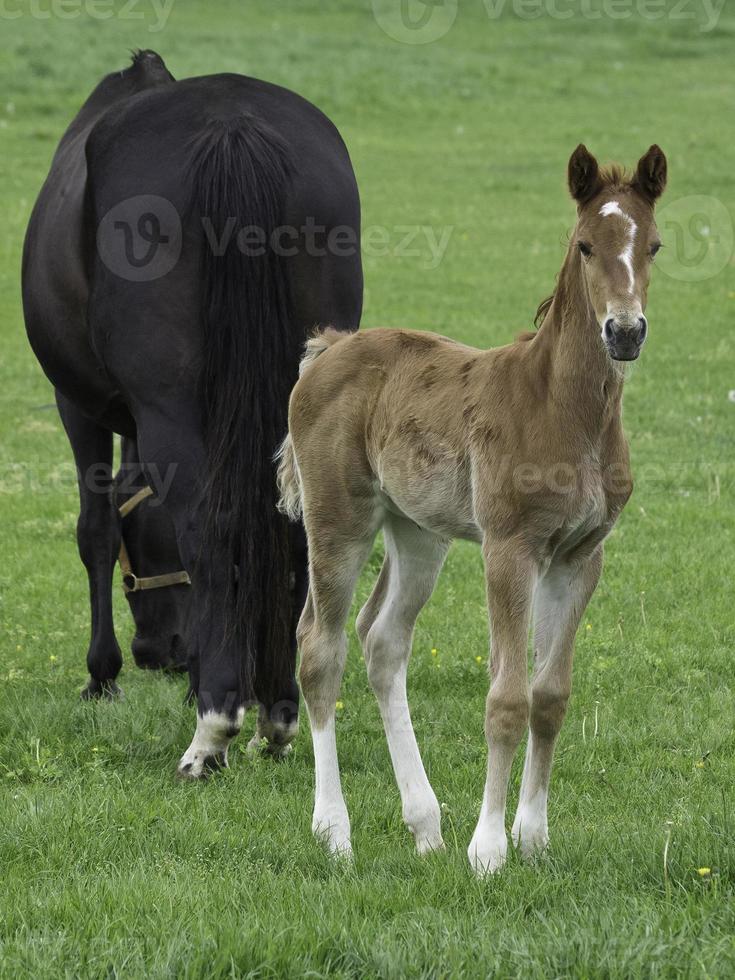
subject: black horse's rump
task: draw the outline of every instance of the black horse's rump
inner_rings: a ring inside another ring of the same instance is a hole
[[[171,556],[170,568],[186,567],[193,581],[186,638],[200,713],[236,719],[242,706],[256,699],[288,723],[296,708],[294,626],[305,596],[306,558],[303,535],[291,532],[276,511],[273,453],[286,428],[287,403],[305,337],[315,325],[329,323],[349,331],[359,327],[362,281],[359,248],[359,200],[349,157],[336,129],[319,110],[289,91],[244,76],[222,75],[174,82],[158,55],[143,51],[126,71],[107,77],[88,100],[61,143],[31,219],[24,256],[23,284],[27,331],[38,358],[54,386],[81,475],[80,551],[89,573],[93,612],[93,639],[88,660],[93,694],[113,683],[120,665],[109,609],[111,566],[119,544],[120,524],[107,487],[90,490],[84,477],[92,465],[111,462],[111,432],[133,439],[144,472],[166,477],[164,506],[174,525],[181,557]],[[331,247],[334,229],[350,229],[354,247]]]

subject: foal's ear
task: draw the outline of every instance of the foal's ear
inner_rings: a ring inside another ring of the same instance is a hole
[[[568,173],[569,188],[573,198],[581,205],[592,199],[601,189],[601,183],[598,162],[582,143],[580,144],[572,155],[569,162]]]
[[[667,160],[665,155],[658,145],[653,145],[644,157],[639,162],[635,176],[631,185],[652,204],[660,197],[666,187],[667,179]]]

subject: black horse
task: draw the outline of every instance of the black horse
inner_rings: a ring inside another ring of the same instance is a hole
[[[198,728],[178,770],[191,778],[226,760],[227,745],[241,727],[246,706],[260,704],[259,730],[276,753],[286,750],[296,731],[298,694],[295,682],[295,625],[306,594],[306,550],[302,531],[294,532],[276,512],[273,454],[286,428],[287,402],[305,337],[319,323],[357,330],[362,302],[358,193],[350,159],[336,128],[314,106],[288,90],[236,74],[174,81],[158,54],[141,51],[127,70],[109,75],[98,85],[62,139],[29,224],[23,260],[23,298],[29,341],[53,386],[78,467],[81,505],[78,535],[80,553],[89,575],[93,625],[86,696],[114,694],[122,660],[112,627],[111,579],[120,544],[120,517],[113,494],[112,451],[114,431],[134,441],[146,479],[172,519],[182,563],[192,582],[185,636],[192,688],[198,699]]]

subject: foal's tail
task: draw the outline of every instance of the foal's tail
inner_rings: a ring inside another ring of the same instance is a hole
[[[303,516],[302,485],[292,439],[289,432],[279,448],[275,458],[277,463],[277,480],[279,493],[278,510],[293,522],[298,522]]]
[[[224,629],[242,651],[243,689],[252,697],[254,676],[258,673],[258,696],[264,698],[263,684],[275,693],[293,673],[291,569],[288,524],[276,509],[276,484],[272,457],[287,427],[288,396],[295,379],[300,343],[290,317],[290,303],[283,261],[273,248],[273,234],[281,222],[290,169],[287,146],[269,126],[245,114],[211,124],[193,147],[193,206],[213,239],[202,244],[203,328],[202,402],[209,468],[206,485],[204,547],[218,546],[238,567],[238,578],[227,598]],[[260,246],[242,253],[236,236],[244,228],[258,232]]]
[[[297,522],[303,517],[302,484],[290,431],[281,444],[275,456],[277,467],[277,481],[279,493],[278,510],[293,522]],[[307,342],[299,367],[299,376],[302,377],[316,359],[337,341],[344,339],[345,335],[330,326],[315,333]]]

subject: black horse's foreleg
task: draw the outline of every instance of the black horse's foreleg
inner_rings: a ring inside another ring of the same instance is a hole
[[[198,704],[197,727],[192,742],[180,761],[178,772],[183,778],[200,778],[210,770],[226,765],[228,745],[242,727],[247,699],[243,662],[245,653],[225,631],[226,604],[232,601],[235,575],[231,552],[226,541],[205,540],[205,505],[202,487],[207,478],[206,452],[197,425],[197,412],[183,406],[171,408],[167,416],[145,412],[139,419],[139,456],[151,484],[167,488],[160,498],[173,520],[183,566],[190,574],[192,585],[190,614],[188,618],[186,644],[190,654],[190,681]]]
[[[113,434],[82,414],[70,401],[57,391],[56,396],[58,408],[73,451],[78,475],[80,502],[80,513],[77,528],[79,554],[88,574],[91,611],[91,639],[86,661],[91,679],[81,693],[82,698],[111,697],[120,693],[116,680],[122,665],[122,656],[114,631],[112,608],[112,576],[120,545],[120,521],[113,497],[112,459],[113,455]]]

